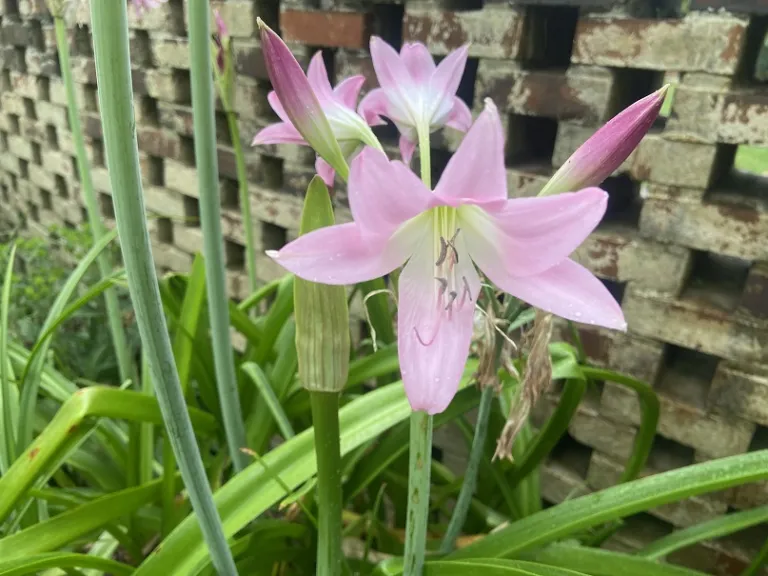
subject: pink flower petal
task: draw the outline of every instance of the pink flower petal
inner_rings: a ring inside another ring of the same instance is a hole
[[[348,187],[349,202],[355,223],[360,225],[365,234],[389,237],[405,222],[417,216],[434,204],[435,198],[414,173],[400,162],[390,162],[383,153],[367,146],[354,160],[351,165]]]
[[[403,161],[406,165],[410,165],[416,146],[416,144],[405,135],[401,135],[399,139],[399,147]]]
[[[358,108],[358,112],[370,126],[384,125],[386,123],[381,116],[389,116],[389,100],[384,90],[379,87],[367,93],[362,100]]]
[[[337,85],[333,91],[335,99],[353,110],[356,108],[358,97],[361,89],[365,82],[365,77],[361,75],[356,75],[345,79]]]
[[[472,126],[472,113],[464,101],[458,97],[454,97],[453,107],[446,121],[446,126],[465,132]]]
[[[399,54],[387,43],[378,37],[372,36],[370,42],[370,51],[373,64],[379,84],[383,88],[392,90],[396,92],[400,92],[412,84],[410,73],[401,59]]]
[[[436,99],[432,106],[433,116],[433,122],[437,124],[443,124],[453,108],[454,99],[466,65],[469,45],[465,45],[452,52],[442,60],[430,78],[430,94]]]
[[[299,277],[309,281],[334,285],[354,284],[384,276],[401,265],[410,255],[409,248],[413,246],[413,235],[404,235],[399,239],[373,238],[361,233],[360,227],[354,222],[319,229],[301,236],[278,251],[268,251],[267,254],[288,271]]]
[[[540,274],[523,278],[511,277],[503,266],[484,267],[477,262],[485,274],[500,288],[537,308],[548,311],[558,316],[574,321],[623,331],[626,330],[626,323],[620,306],[601,282],[589,270],[567,258],[561,263]]]
[[[286,123],[290,123],[290,120],[287,115],[275,91],[274,90],[269,93],[267,98],[270,105],[273,110],[282,121]]]
[[[435,190],[435,194],[450,205],[458,205],[464,203],[482,203],[495,202],[507,199],[506,169],[504,159],[504,136],[500,118],[495,106],[490,100],[486,100],[486,107],[472,126],[460,145],[457,151],[450,159]]]
[[[435,267],[431,232],[401,272],[399,283],[398,328],[398,350],[403,381],[407,397],[413,410],[422,410],[434,414],[444,411],[455,395],[468,358],[473,328],[474,301],[465,301],[461,307],[455,306],[447,311],[440,293],[440,285],[434,278]],[[466,259],[467,270],[461,271],[476,296],[480,288],[479,280],[471,263]]]
[[[637,146],[653,124],[661,109],[667,92],[667,86],[666,86],[636,102],[613,118],[602,127],[569,158],[543,188],[539,195],[551,195],[597,185],[601,183],[620,166]]]
[[[306,142],[292,124],[283,122],[270,125],[264,128],[256,134],[252,141],[252,146],[258,145],[279,144],[295,144],[306,145]]]
[[[318,50],[311,60],[308,69],[307,76],[310,85],[320,101],[332,99],[333,91],[329,79],[322,52]]]
[[[334,186],[335,176],[335,170],[324,160],[321,157],[317,156],[315,163],[315,168],[316,172],[322,179],[328,188],[332,188]]]
[[[599,223],[605,211],[608,197],[606,192],[598,188],[590,188],[576,193],[568,193],[545,197],[510,199],[497,209],[491,208],[486,211],[478,207],[465,207],[461,209],[463,227],[466,228],[470,253],[481,267],[489,266],[492,260],[505,267],[511,276],[520,277],[539,274],[566,259],[587,237]]]
[[[418,43],[404,43],[400,52],[400,56],[414,81],[418,83],[427,83],[429,79],[436,68],[433,58],[424,44]]]

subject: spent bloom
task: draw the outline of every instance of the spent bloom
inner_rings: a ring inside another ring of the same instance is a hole
[[[359,111],[371,125],[383,123],[382,117],[389,118],[397,127],[400,132],[400,150],[405,162],[409,163],[418,140],[418,132],[422,131],[426,135],[446,125],[466,133],[472,123],[472,115],[466,104],[456,94],[467,61],[468,47],[464,46],[450,53],[436,66],[432,57],[425,46],[419,43],[404,43],[399,54],[388,44],[374,35],[370,42],[371,57],[380,87],[367,94],[360,104]]]
[[[167,2],[167,0],[132,0],[134,8],[138,16],[140,17],[147,11],[159,7],[163,3]]]
[[[454,396],[469,353],[476,302],[481,286],[475,265],[498,287],[535,307],[575,321],[619,329],[626,327],[620,306],[596,277],[568,257],[600,221],[607,205],[607,193],[597,188],[537,198],[508,199],[502,125],[495,106],[487,99],[486,106],[447,165],[434,191],[428,189],[401,161],[389,161],[383,153],[367,146],[352,162],[347,193],[354,222],[324,228],[298,238],[280,250],[267,253],[281,265],[304,280],[332,285],[353,284],[381,277],[406,264],[399,277],[398,348],[403,381],[412,408],[433,414],[443,411]]]
[[[364,80],[364,76],[352,76],[339,83],[335,88],[331,86],[321,52],[317,52],[311,60],[306,77],[297,61],[283,41],[268,27],[260,21],[263,48],[270,78],[275,90],[268,95],[270,105],[281,121],[264,128],[253,138],[252,145],[289,143],[312,146],[320,156],[316,165],[321,176],[328,185],[333,184],[333,170],[344,170],[342,176],[346,178],[346,166],[341,167],[346,158],[352,157],[364,143],[380,148],[378,141],[364,119],[354,111]]]
[[[227,27],[219,11],[214,9],[214,15],[216,30],[212,38],[214,44],[216,48],[215,57],[216,68],[221,75],[226,72],[228,53],[230,45],[230,38]]]

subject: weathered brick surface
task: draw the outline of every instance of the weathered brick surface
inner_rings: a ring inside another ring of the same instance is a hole
[[[250,148],[254,133],[277,119],[266,101],[270,88],[256,25],[259,16],[284,35],[303,66],[317,50],[323,50],[334,83],[355,73],[366,77],[363,95],[377,84],[367,45],[373,33],[393,42],[423,41],[437,61],[458,47],[469,43],[469,63],[458,93],[476,114],[491,97],[499,107],[507,136],[507,181],[510,197],[533,196],[597,127],[635,100],[669,82],[676,86],[669,113],[604,185],[610,197],[604,221],[572,256],[602,279],[620,301],[629,325],[627,334],[579,326],[584,349],[592,364],[625,373],[653,385],[661,399],[661,420],[646,474],[765,446],[768,423],[768,240],[766,181],[733,171],[736,147],[747,144],[768,148],[768,95],[759,47],[768,9],[765,0],[691,0],[687,14],[681,14],[676,3],[645,0],[475,0],[275,1],[228,0],[215,2],[232,34],[237,74],[235,107],[247,160],[251,210],[255,220],[258,276],[263,282],[282,276],[283,270],[263,253],[296,237],[304,189],[314,173],[314,154],[309,148],[285,145]],[[0,1],[0,220],[17,225],[24,214],[29,233],[45,233],[46,225],[76,225],[85,220],[52,24],[42,0]],[[137,134],[151,235],[159,270],[185,270],[202,247],[190,88],[186,1],[173,0],[129,22]],[[641,416],[635,393],[613,382],[594,385],[569,427],[566,450],[556,450],[541,473],[543,498],[553,503],[615,483],[630,453]],[[631,520],[605,547],[632,550],[676,528],[723,514],[728,507],[746,509],[768,502],[768,483],[756,483],[652,510]],[[73,73],[94,185],[107,226],[114,226],[109,175],[106,169],[87,3],[81,3],[77,16],[84,26],[70,32]],[[227,248],[227,288],[234,299],[248,296],[241,249],[244,243],[233,151],[221,105],[217,102],[217,129],[223,235]],[[708,543],[672,555],[668,560],[725,575],[738,573],[751,556],[745,539]],[[445,463],[461,475],[466,453],[455,432],[436,435]],[[463,138],[456,130],[433,133],[434,166],[441,166]],[[345,187],[336,185],[337,221],[351,220]],[[535,410],[536,424],[552,412],[559,396],[553,392]],[[397,157],[397,138],[383,130],[383,148]],[[567,325],[556,323],[556,338],[571,339]],[[354,302],[355,331],[361,314],[360,302]]]

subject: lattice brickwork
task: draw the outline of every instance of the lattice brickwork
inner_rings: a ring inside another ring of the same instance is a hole
[[[653,383],[662,399],[662,418],[648,473],[768,446],[768,189],[766,181],[733,170],[739,145],[768,146],[768,85],[768,55],[762,47],[768,25],[768,4],[763,0],[690,0],[684,14],[679,0],[435,0],[429,1],[229,0],[217,3],[234,38],[238,75],[236,104],[248,163],[259,250],[278,248],[296,234],[303,192],[313,172],[313,154],[291,145],[250,149],[250,140],[258,128],[275,120],[266,101],[269,86],[254,23],[257,15],[278,28],[303,62],[321,48],[333,77],[364,73],[376,85],[366,45],[373,33],[398,46],[403,40],[421,40],[437,57],[470,41],[470,61],[459,93],[476,112],[485,97],[492,97],[506,118],[510,195],[530,195],[603,122],[638,98],[669,81],[677,85],[670,114],[660,120],[635,153],[604,185],[611,198],[606,219],[578,253],[578,259],[600,276],[621,302],[630,326],[627,335],[584,329],[586,350],[594,361]],[[76,224],[84,220],[51,21],[42,0],[4,0],[0,5],[0,200],[4,220],[25,216],[28,229],[43,232],[48,224]],[[184,3],[173,0],[131,24],[136,120],[157,265],[160,270],[185,270],[202,246],[194,158]],[[614,483],[631,448],[640,415],[635,398],[623,389],[607,383],[593,390],[543,474],[545,499],[551,502]],[[659,535],[730,511],[768,503],[768,483],[692,499],[635,516],[608,546],[634,548]],[[104,217],[112,217],[111,192],[104,157],[87,12],[80,11],[86,25],[71,30],[73,63],[96,187]],[[230,295],[245,295],[244,253],[234,159],[224,118],[221,114],[218,146]],[[737,574],[767,532],[757,529],[733,539],[687,549],[671,556],[675,561],[718,574]],[[437,165],[458,142],[456,134],[447,133],[435,139]],[[256,263],[262,281],[282,274],[265,256]],[[442,452],[448,464],[461,456],[455,441],[447,441]],[[348,218],[343,190],[337,191],[340,219]],[[555,393],[538,409],[538,419],[552,409]],[[394,150],[394,133],[385,130],[381,135]]]

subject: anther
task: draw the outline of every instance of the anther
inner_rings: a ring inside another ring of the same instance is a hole
[[[435,334],[429,342],[424,342],[421,337],[416,327],[413,328],[413,329],[417,339],[422,346],[427,347],[431,345],[434,341],[436,334]]]
[[[439,256],[436,262],[435,261],[435,266],[439,266],[445,261],[447,254],[447,250],[448,246],[444,238],[441,235],[440,239],[440,243],[441,243]]]
[[[449,310],[456,299],[458,295],[456,291],[452,291],[449,293],[450,299],[445,308],[445,310]]]
[[[466,276],[462,276],[462,279],[464,287],[464,291],[462,295],[462,297],[466,294],[471,302],[472,300],[471,290],[467,279]]]
[[[459,255],[454,243],[461,228],[457,228],[450,240],[446,244],[452,249],[454,256],[454,261],[457,265],[459,262]]]
[[[440,283],[440,296],[441,296],[446,292],[448,285],[448,280],[445,278],[439,277],[434,278]]]

